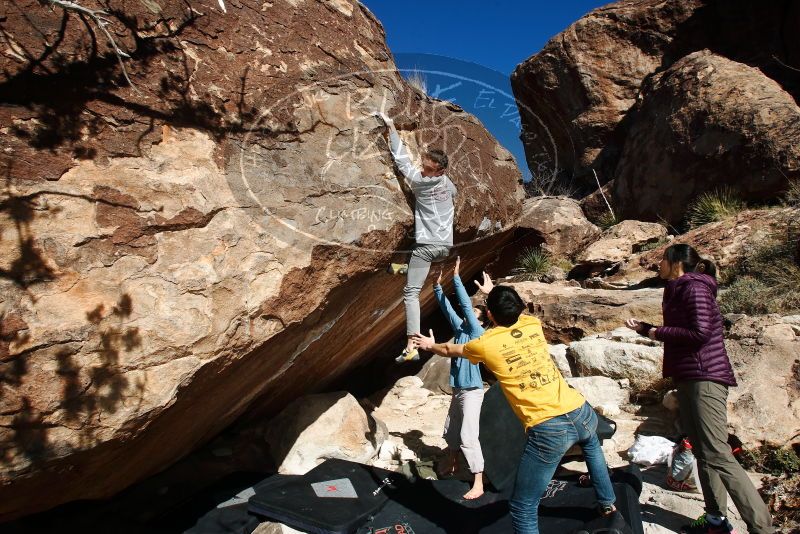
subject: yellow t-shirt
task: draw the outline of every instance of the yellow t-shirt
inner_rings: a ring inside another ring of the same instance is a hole
[[[534,317],[522,315],[511,327],[494,327],[488,330],[480,337],[469,342],[464,346],[463,355],[473,363],[483,362],[495,375],[510,405],[526,429],[552,418],[569,412],[583,405],[585,399],[578,391],[569,387],[550,356],[540,320]]]

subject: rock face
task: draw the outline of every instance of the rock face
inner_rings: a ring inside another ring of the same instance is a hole
[[[584,377],[575,377],[566,379],[567,383],[572,387],[579,391],[595,409],[602,408],[606,410],[612,407],[616,408],[617,413],[619,413],[619,406],[629,403],[630,392],[625,388],[621,387],[619,381],[603,376],[586,376]]]
[[[648,175],[654,168],[676,169],[666,188],[681,194],[683,181],[706,182],[710,190],[717,184],[704,176],[707,172],[719,183],[740,182],[745,193],[759,199],[786,185],[771,174],[779,169],[790,177],[798,173],[796,162],[786,158],[797,128],[790,100],[800,98],[800,72],[790,66],[800,64],[800,38],[794,29],[800,20],[800,4],[787,0],[759,4],[744,0],[693,0],[678,2],[626,0],[595,9],[548,42],[540,52],[518,66],[512,76],[512,88],[520,106],[527,159],[532,173],[546,180],[555,175],[558,185],[576,187],[586,193],[598,189],[591,168],[596,170],[603,185],[614,177],[624,176],[625,185],[615,184],[614,202],[638,213],[646,213],[648,220],[657,220],[649,200],[646,208],[637,211],[635,190],[652,197]],[[685,116],[683,111],[666,103],[668,90],[644,81],[659,78],[685,57],[705,49],[740,66],[727,71],[732,76],[741,76],[743,84],[729,94],[695,91],[702,83],[684,78],[685,87],[674,86],[679,100],[697,97],[704,100],[695,103],[698,114],[678,128],[689,133],[688,148],[672,152],[671,137],[662,135],[644,152],[632,132],[665,128],[670,115]],[[747,167],[751,161],[767,161],[764,167],[777,170],[763,173],[764,182],[742,183],[755,173]],[[683,214],[678,199],[668,201],[669,212],[658,211],[672,223]],[[774,113],[775,129],[765,140],[751,138]],[[721,157],[736,172],[724,178],[716,163]],[[635,157],[642,156],[649,162],[645,168],[636,167]],[[619,166],[623,150],[630,154],[624,168]],[[652,114],[636,113],[637,101]],[[701,109],[711,112],[711,121],[703,119]],[[691,176],[685,163],[692,163]],[[762,108],[761,98],[770,102]],[[690,193],[701,192],[698,185]],[[692,156],[685,162],[687,149]]]
[[[650,389],[660,381],[662,376],[663,349],[660,343],[642,337],[627,328],[623,327],[609,333],[589,336],[568,345],[567,358],[573,360],[579,376],[600,376],[618,379],[629,379],[632,390],[641,391]]]
[[[771,315],[762,317],[728,316],[734,323],[726,333],[726,346],[739,386],[730,389],[729,398],[728,420],[733,432],[740,438],[745,445],[752,448],[763,443],[783,447],[800,442],[800,316],[782,317]]]
[[[587,220],[578,202],[567,197],[535,197],[524,200],[523,208],[523,215],[520,221],[520,228],[532,230],[542,241],[541,247],[553,256],[569,258],[584,247],[586,243],[600,235],[601,230],[596,226]]]
[[[724,275],[726,269],[734,268],[750,251],[769,240],[784,234],[791,223],[797,219],[797,209],[779,209],[748,210],[721,221],[707,224],[680,235],[675,241],[668,241],[650,250],[633,255],[624,262],[617,273],[610,277],[608,281],[633,284],[657,276],[658,265],[667,247],[674,243],[683,243],[691,245],[704,257],[712,260]]]
[[[776,198],[787,187],[787,178],[800,177],[800,148],[796,141],[800,136],[800,109],[792,96],[757,68],[736,62],[704,50],[688,55],[648,81],[642,89],[643,99],[633,112],[632,124],[617,167],[613,190],[613,204],[623,217],[653,220],[660,218],[674,223],[681,219],[689,202],[703,192],[717,188],[729,187],[742,197],[757,202]]]
[[[371,348],[402,334],[401,279],[379,273],[394,251],[406,247],[413,218],[373,112],[381,108],[394,117],[413,153],[429,143],[451,154],[450,176],[459,188],[456,240],[462,243],[481,238],[474,249],[494,248],[506,238],[520,212],[519,173],[512,160],[476,120],[450,104],[429,99],[407,86],[395,69],[380,25],[363,5],[350,0],[278,1],[255,5],[227,2],[227,15],[211,0],[186,3],[116,2],[110,28],[120,47],[132,56],[123,62],[135,87],[126,85],[100,31],[90,40],[84,23],[74,14],[26,0],[2,11],[3,29],[13,52],[3,55],[0,88],[5,187],[0,195],[0,446],[0,521],[79,498],[103,498],[161,469],[208,440],[247,411],[255,418],[275,413],[293,399],[323,387],[369,356]],[[431,310],[435,304],[426,290],[422,306]],[[469,190],[495,192],[484,200]],[[356,347],[350,341],[354,331],[363,336]],[[491,222],[488,233],[478,233],[486,218]]]
[[[370,422],[368,415],[353,396],[344,392],[335,392],[301,397],[293,402],[272,421],[265,437],[279,473],[299,475],[304,474],[328,458],[337,458],[363,463],[369,461],[377,452],[384,438],[374,421]]]
[[[576,259],[579,264],[573,271],[583,276],[597,273],[613,264],[625,261],[648,245],[653,245],[665,240],[667,236],[667,228],[657,223],[649,223],[632,220],[625,220],[604,231],[597,240],[591,243],[582,251],[578,255]]]
[[[574,286],[533,282],[522,282],[510,284],[529,305],[531,313],[542,320],[544,332],[549,343],[569,343],[589,335],[610,331],[621,326],[626,318],[633,317],[655,324],[661,321],[662,289],[647,289],[632,291],[597,289],[584,289]]]

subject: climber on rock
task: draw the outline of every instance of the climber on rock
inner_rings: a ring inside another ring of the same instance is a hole
[[[419,354],[412,341],[412,335],[420,333],[420,314],[419,295],[430,269],[431,264],[447,258],[453,245],[453,233],[456,187],[445,174],[449,158],[439,149],[430,149],[422,156],[422,170],[415,166],[391,119],[382,112],[375,115],[384,122],[387,128],[391,153],[397,166],[405,178],[408,186],[415,197],[414,217],[415,221],[415,244],[408,264],[391,264],[388,271],[393,274],[407,274],[407,281],[404,290],[404,300],[406,316],[407,346],[396,359],[400,363],[419,359]]]

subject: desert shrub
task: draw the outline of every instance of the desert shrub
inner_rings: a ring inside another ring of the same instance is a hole
[[[645,243],[638,247],[634,252],[644,252],[652,250],[657,248],[667,243],[669,239],[665,237],[659,238]]]
[[[791,475],[800,473],[800,458],[792,448],[773,448],[765,445],[755,449],[747,449],[742,452],[739,457],[740,463],[747,469],[765,473],[769,473],[776,476],[784,475]]]
[[[568,259],[560,256],[555,258],[551,258],[551,264],[559,268],[568,273],[574,266],[572,262]]]
[[[733,270],[726,274],[726,282],[730,281],[730,287],[720,296],[720,307],[723,313],[743,313],[751,315],[770,313],[793,313],[800,310],[800,266],[795,260],[798,232],[790,229],[782,238],[768,240],[745,256]]]
[[[427,80],[424,74],[419,71],[415,69],[410,72],[407,77],[406,80],[410,86],[427,95]]]
[[[784,198],[787,205],[796,207],[800,207],[800,179],[795,179],[790,181],[788,190],[785,194]]]
[[[786,533],[795,533],[800,532],[800,473],[788,476],[768,477],[762,479],[763,484],[759,491],[769,506],[773,519],[773,523],[777,528],[777,532]]]
[[[723,314],[732,313],[743,313],[749,315],[760,315],[769,313],[767,304],[763,299],[768,288],[761,282],[750,276],[741,276],[734,280],[725,292],[723,292],[719,299],[720,309]]]
[[[511,272],[524,280],[533,280],[546,273],[552,265],[551,258],[547,252],[538,247],[530,247],[523,250],[518,256],[516,262],[516,267]]]
[[[686,220],[688,228],[695,228],[713,222],[717,222],[734,215],[746,208],[744,204],[730,188],[723,188],[721,189],[708,192],[702,194],[689,204],[686,216]]]
[[[597,221],[597,226],[605,230],[621,222],[614,214],[609,211],[602,214]]]
[[[571,180],[567,180],[562,172],[557,169],[551,170],[541,166],[536,172],[532,172],[532,178],[523,184],[526,197],[551,196],[558,196],[575,197],[578,193],[578,189]]]

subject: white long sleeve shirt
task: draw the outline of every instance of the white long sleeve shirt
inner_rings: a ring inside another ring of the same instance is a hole
[[[453,247],[453,230],[455,207],[456,187],[446,175],[435,177],[423,177],[420,170],[414,165],[407,149],[395,129],[390,127],[390,149],[397,166],[405,177],[416,199],[414,212],[415,218],[415,236],[417,244],[433,244]]]

